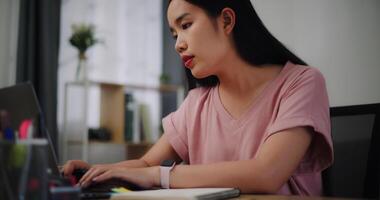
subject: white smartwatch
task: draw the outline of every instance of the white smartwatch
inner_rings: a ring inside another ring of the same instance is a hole
[[[176,163],[174,160],[165,160],[161,162],[160,167],[160,179],[161,187],[167,189],[171,188],[170,187],[170,173],[173,169],[175,167]]]

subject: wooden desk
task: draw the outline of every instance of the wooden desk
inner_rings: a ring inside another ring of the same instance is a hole
[[[310,197],[292,196],[286,196],[268,195],[241,195],[241,196],[237,198],[232,198],[228,200],[360,200],[362,199],[343,198],[324,197]],[[108,199],[95,199],[98,200],[110,200]]]
[[[313,197],[295,196],[287,196],[269,195],[241,195],[240,197],[231,199],[232,200],[354,200],[352,199],[342,198],[324,197]]]
[[[361,199],[344,198],[326,197],[314,197],[296,196],[290,196],[272,195],[241,195],[239,196],[240,197],[228,199],[231,200],[363,200]],[[160,200],[161,198],[157,198],[156,200]],[[168,200],[163,198],[162,199],[163,200]]]

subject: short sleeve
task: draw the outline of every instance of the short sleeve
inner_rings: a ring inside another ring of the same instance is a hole
[[[328,97],[326,87],[325,81],[321,73],[315,68],[309,67],[297,75],[288,87],[281,98],[277,113],[274,119],[268,128],[266,138],[267,138],[274,134],[286,129],[298,127],[311,127],[313,130],[313,139],[308,151],[305,156],[296,173],[319,172],[331,165],[333,158],[333,154],[331,134]]]
[[[162,121],[164,131],[164,135],[177,153],[183,161],[188,162],[189,157],[188,155],[189,153],[187,135],[187,129],[188,113],[188,109],[191,99],[191,91],[181,105],[176,111],[171,113],[165,117]]]

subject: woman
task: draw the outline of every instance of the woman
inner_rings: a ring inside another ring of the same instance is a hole
[[[314,68],[305,66],[304,62],[289,51],[268,32],[257,15],[249,0],[171,0],[168,7],[167,16],[171,31],[176,42],[175,48],[183,60],[187,73],[191,90],[178,110],[163,119],[164,134],[159,140],[141,159],[125,161],[118,163],[92,166],[82,161],[69,161],[64,167],[65,175],[71,174],[74,169],[81,168],[89,169],[79,182],[83,186],[113,178],[119,178],[130,181],[146,188],[155,187],[185,188],[194,187],[237,187],[244,193],[261,193],[307,195],[322,195],[321,171],[330,165],[333,159],[330,129],[328,99],[324,79],[320,72]],[[160,167],[160,162],[168,159],[189,164],[173,166],[171,162],[169,167]]]

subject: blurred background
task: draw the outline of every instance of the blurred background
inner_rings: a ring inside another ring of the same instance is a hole
[[[148,149],[162,134],[161,119],[169,113],[175,111],[186,95],[186,87],[181,60],[174,50],[174,41],[169,32],[166,17],[167,0],[0,0],[0,87],[5,87],[21,82],[30,81],[34,85],[45,116],[48,128],[61,162],[71,159],[83,159],[93,163],[104,163],[136,158]],[[286,0],[252,0],[253,5],[269,30],[282,42],[310,65],[316,67],[325,75],[331,106],[354,105],[376,103],[380,101],[379,84],[380,67],[378,60],[380,56],[380,26],[378,22],[380,18],[380,0]],[[73,37],[77,39],[77,43],[69,42]],[[86,47],[84,51],[81,45]]]

